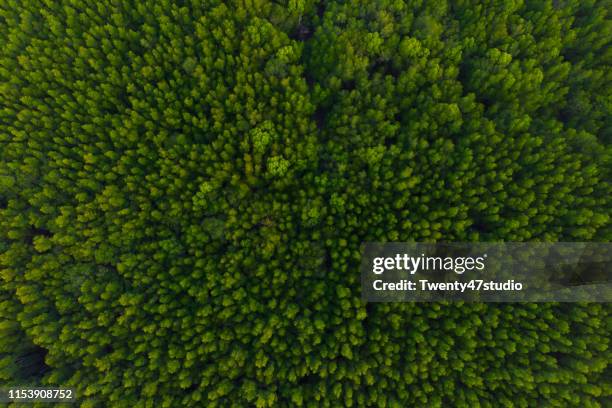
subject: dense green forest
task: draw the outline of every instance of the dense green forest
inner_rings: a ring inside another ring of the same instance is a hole
[[[612,237],[612,34],[610,1],[432,0],[277,1],[139,0],[3,0],[0,4],[0,385],[72,386],[82,407],[341,407],[599,407],[612,397],[610,304],[363,303],[360,297],[360,245],[367,241],[609,241]]]

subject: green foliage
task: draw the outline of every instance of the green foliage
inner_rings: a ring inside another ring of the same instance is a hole
[[[364,304],[360,298],[360,244],[365,241],[606,241],[612,239],[610,22],[606,3],[594,1],[365,1],[154,1],[128,2],[7,0],[0,9],[0,382],[75,387],[84,407],[258,406],[381,406],[603,406],[612,394],[609,378],[610,306],[603,304]]]

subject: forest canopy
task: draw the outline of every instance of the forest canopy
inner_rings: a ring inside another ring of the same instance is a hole
[[[610,395],[610,304],[508,303],[504,304],[364,303],[360,297],[360,246],[363,242],[570,241],[610,241],[612,234],[611,20],[609,2],[586,0],[525,1],[515,0],[468,1],[160,0],[4,0],[0,5],[0,385],[73,387],[82,407],[276,406],[443,407],[604,406]]]

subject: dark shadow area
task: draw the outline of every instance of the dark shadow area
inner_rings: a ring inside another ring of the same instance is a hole
[[[16,364],[19,369],[19,376],[21,380],[26,380],[29,382],[35,382],[36,379],[42,378],[43,375],[51,369],[45,362],[45,358],[47,354],[47,350],[41,347],[34,345],[23,354],[19,356],[15,359]]]
[[[38,227],[30,226],[25,239],[27,244],[32,245],[33,243],[34,237],[39,236],[52,237],[53,235],[50,231],[44,228]]]
[[[342,82],[341,89],[347,91],[351,91],[355,89],[356,87],[356,81],[353,79],[349,80],[347,80]]]
[[[313,115],[313,119],[318,129],[320,130],[324,129],[327,117],[327,109],[321,106],[318,106]]]

